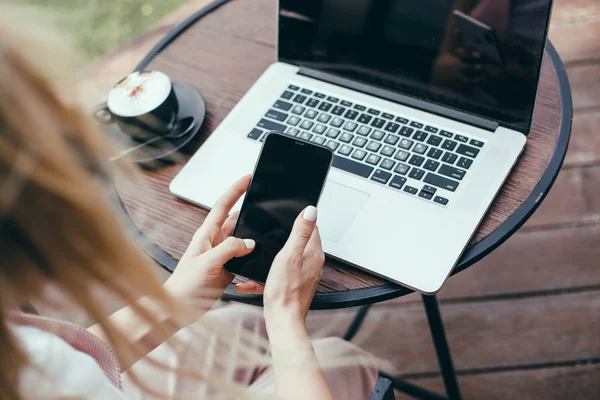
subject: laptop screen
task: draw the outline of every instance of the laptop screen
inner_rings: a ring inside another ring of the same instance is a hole
[[[279,60],[358,81],[497,121],[502,125],[526,132],[530,129],[551,4],[549,0],[280,0],[279,19]]]

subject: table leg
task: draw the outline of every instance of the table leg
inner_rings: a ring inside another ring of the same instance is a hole
[[[453,364],[442,321],[436,296],[422,295],[423,302],[425,307],[429,325],[436,351],[447,394],[449,400],[458,400],[462,399],[459,389]]]

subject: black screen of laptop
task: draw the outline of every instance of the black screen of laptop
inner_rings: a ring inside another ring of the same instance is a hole
[[[279,60],[348,78],[494,120],[505,126],[529,132],[551,5],[551,0],[290,0],[280,0],[279,23]]]

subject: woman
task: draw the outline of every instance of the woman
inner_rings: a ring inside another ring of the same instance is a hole
[[[324,258],[316,222],[317,209],[309,206],[297,218],[291,236],[275,260],[265,287],[249,281],[236,287],[241,293],[264,293],[264,321],[246,309],[244,313],[228,308],[207,312],[234,277],[222,268],[227,260],[250,253],[255,246],[253,240],[230,237],[237,217],[229,211],[247,188],[250,177],[243,177],[222,196],[196,234],[174,273],[163,286],[154,275],[151,261],[128,238],[111,207],[106,185],[107,161],[112,152],[84,115],[64,100],[49,77],[49,61],[57,57],[53,50],[1,23],[0,32],[0,255],[0,399],[42,399],[67,398],[90,399],[165,398],[232,398],[277,397],[291,399],[367,398],[375,383],[377,369],[356,364],[374,365],[367,354],[338,339],[310,343],[305,321],[319,278]],[[97,323],[87,330],[64,322],[22,314],[18,309],[32,302],[51,308],[83,313]],[[128,305],[109,317],[107,309],[116,301]],[[119,165],[134,174],[131,167]]]

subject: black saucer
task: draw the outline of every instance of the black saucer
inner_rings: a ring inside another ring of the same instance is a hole
[[[206,115],[206,105],[198,90],[186,83],[179,81],[173,81],[173,87],[179,103],[179,110],[174,128],[169,134],[162,137],[156,137],[143,141],[135,140],[122,131],[116,123],[110,123],[105,125],[107,131],[113,140],[116,140],[122,150],[120,154],[112,159],[124,158],[141,166],[146,169],[156,169],[180,160],[179,150],[189,143],[198,133]]]

